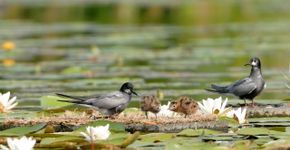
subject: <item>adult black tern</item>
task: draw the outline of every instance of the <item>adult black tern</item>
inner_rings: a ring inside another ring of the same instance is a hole
[[[119,91],[114,92],[102,95],[88,96],[73,96],[57,93],[55,94],[59,96],[72,99],[73,100],[59,100],[59,101],[72,103],[81,104],[93,107],[97,109],[100,112],[105,115],[109,115],[109,116],[121,113],[128,105],[131,100],[132,94],[133,94],[137,96],[139,95],[134,91],[134,87],[132,83],[128,82],[125,82],[121,87]]]
[[[232,94],[244,100],[246,106],[246,100],[251,100],[252,102],[252,107],[254,104],[254,98],[261,93],[264,88],[265,82],[262,75],[261,68],[261,62],[259,58],[255,57],[250,59],[250,63],[245,64],[245,66],[251,66],[251,72],[249,76],[243,79],[237,81],[229,85],[225,86],[220,86],[212,84],[211,87],[211,89],[206,89],[207,91],[214,92],[222,94],[228,94],[226,93]]]

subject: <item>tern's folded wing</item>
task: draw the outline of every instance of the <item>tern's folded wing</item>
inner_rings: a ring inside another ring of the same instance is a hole
[[[102,109],[110,109],[129,102],[129,96],[123,93],[118,91],[119,92],[115,92],[100,96],[96,98],[91,98],[87,100],[86,99],[86,103],[90,103],[89,104]]]
[[[229,87],[230,92],[238,96],[241,96],[249,94],[254,91],[257,87],[256,85],[251,78],[247,78],[237,81],[230,86]]]

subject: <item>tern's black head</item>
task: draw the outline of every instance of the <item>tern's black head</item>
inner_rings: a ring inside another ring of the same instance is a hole
[[[120,91],[126,93],[130,95],[133,94],[137,96],[139,95],[134,91],[134,87],[132,83],[128,82],[125,83],[121,86]]]
[[[249,65],[253,67],[256,67],[261,68],[261,62],[259,58],[255,57],[251,58],[249,63],[248,64],[244,64],[246,65],[244,66]]]

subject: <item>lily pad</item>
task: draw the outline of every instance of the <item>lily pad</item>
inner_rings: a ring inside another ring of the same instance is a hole
[[[166,150],[170,150],[174,149],[183,150],[193,149],[198,150],[225,150],[229,149],[225,146],[220,146],[213,144],[201,142],[192,143],[188,142],[171,142],[166,144],[164,149]]]
[[[83,138],[76,136],[72,136],[66,135],[64,136],[56,137],[52,137],[44,138],[42,139],[40,144],[43,145],[54,144],[52,143],[62,142],[67,141],[65,142],[76,141],[83,141]]]
[[[46,108],[51,107],[61,107],[65,106],[72,105],[72,104],[64,102],[61,102],[57,100],[64,99],[56,96],[43,96],[42,98],[41,96],[41,100],[40,102],[42,107]]]
[[[46,126],[46,123],[40,123],[42,124],[38,124],[33,126],[17,127],[9,129],[7,129],[3,131],[0,132],[0,136],[20,136],[32,133],[34,133],[40,130]]]
[[[169,140],[175,137],[175,134],[171,133],[148,133],[150,134],[143,135],[137,140],[139,140],[143,142],[154,143],[158,143],[164,141]]]
[[[272,130],[265,128],[244,128],[240,129],[238,132],[237,130],[237,134],[246,135],[269,135],[283,133],[281,132]]]
[[[222,132],[214,130],[206,129],[186,129],[182,131],[177,134],[177,136],[183,136],[190,137],[194,137],[206,135],[213,135],[222,133]]]

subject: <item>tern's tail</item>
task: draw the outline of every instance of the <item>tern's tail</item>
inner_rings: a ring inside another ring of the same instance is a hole
[[[61,97],[68,98],[78,101],[85,101],[85,99],[83,99],[80,97],[67,95],[58,93],[56,93],[56,95]]]
[[[56,93],[56,95],[61,97],[73,99],[71,100],[59,100],[57,101],[66,102],[80,104],[87,104],[87,105],[89,104],[85,101],[86,100],[81,98],[81,97],[66,95],[58,93]]]
[[[82,101],[72,100],[59,100],[57,101],[66,102],[78,104],[86,104],[86,103]]]
[[[227,86],[220,86],[212,84],[211,87],[211,89],[206,89],[207,91],[219,93],[228,93],[229,92]]]

